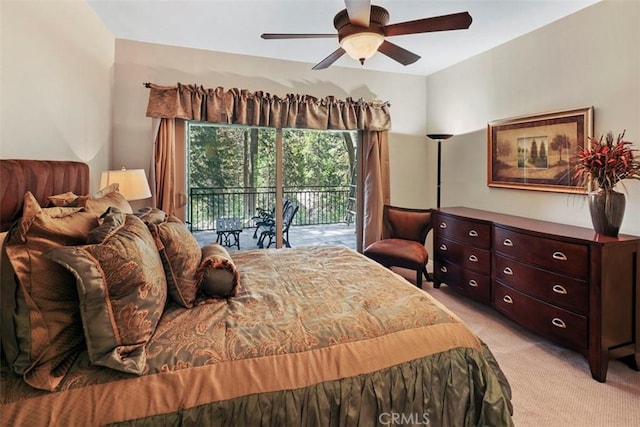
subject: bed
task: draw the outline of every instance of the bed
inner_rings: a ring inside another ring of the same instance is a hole
[[[83,315],[67,316],[64,328],[37,320],[42,313],[32,311],[27,327],[6,314],[32,302],[18,271],[7,277],[15,242],[8,238],[3,245],[2,310],[2,350],[0,424],[17,426],[78,425],[221,425],[225,426],[282,425],[364,425],[511,426],[511,388],[488,348],[449,310],[401,277],[346,247],[314,247],[236,251],[225,266],[234,269],[232,292],[218,296],[191,294],[189,308],[178,302],[162,278],[151,275],[145,290],[161,308],[157,313],[149,308],[135,332],[148,331],[146,336],[120,348],[118,355],[108,351],[98,358],[95,338],[90,330],[100,323],[97,312],[87,315],[86,289],[79,268],[50,292],[65,292],[66,311],[74,311],[78,304]],[[78,162],[1,160],[2,231],[15,239],[30,203],[45,206],[53,195],[88,194],[88,166]],[[32,368],[15,370],[20,336],[12,344],[10,325],[35,340],[35,329],[44,330],[45,343],[63,342],[64,354],[37,356]],[[88,245],[99,259],[106,237],[97,245],[74,241],[43,252],[61,268],[60,258],[76,256]],[[110,214],[87,219],[91,237],[112,218],[121,225],[138,223],[140,216],[111,209]],[[152,261],[136,264],[134,274],[157,261],[153,250],[145,250]],[[21,288],[27,297],[13,298]],[[91,208],[76,208],[85,215]],[[49,281],[58,277],[49,270]]]

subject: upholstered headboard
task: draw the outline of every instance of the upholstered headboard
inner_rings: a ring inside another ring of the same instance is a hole
[[[49,196],[70,191],[78,195],[88,194],[90,189],[89,174],[89,166],[85,163],[73,161],[29,160],[17,159],[0,159],[0,231],[7,231],[13,222],[20,217],[22,209],[25,191],[30,191],[42,206],[47,206]]]

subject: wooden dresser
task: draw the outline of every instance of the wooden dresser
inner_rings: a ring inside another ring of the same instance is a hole
[[[581,352],[587,357],[593,378],[601,382],[605,382],[609,358],[629,357],[632,367],[638,371],[640,364],[640,236],[621,235],[615,238],[598,235],[591,229],[460,207],[434,209],[434,286],[447,285],[464,295],[491,306],[512,320],[548,339]]]

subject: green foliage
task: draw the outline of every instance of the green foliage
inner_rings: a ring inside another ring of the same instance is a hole
[[[244,133],[238,128],[220,128],[208,125],[199,125],[197,126],[189,126],[189,141],[190,182],[192,187],[221,187],[228,183],[233,183],[232,186],[238,186],[237,171],[242,171],[243,161]]]
[[[244,187],[246,182],[255,187],[274,187],[276,182],[275,153],[276,130],[269,128],[262,128],[252,133],[250,127],[225,126],[191,123],[189,127],[189,178],[191,187]],[[344,132],[317,131],[294,129],[283,130],[283,181],[285,186],[305,187],[310,186],[329,186],[346,185],[350,183],[353,154],[346,151],[345,147],[353,147],[345,142]],[[252,157],[250,148],[253,141],[258,152]]]

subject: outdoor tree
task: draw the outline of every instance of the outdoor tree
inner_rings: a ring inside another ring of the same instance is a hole
[[[251,217],[258,207],[268,208],[274,204],[273,193],[276,183],[276,130],[269,128],[231,126],[191,123],[188,128],[189,150],[189,186],[200,194],[228,194],[231,190],[242,195],[242,211],[236,214]],[[355,164],[354,138],[357,132],[345,132],[285,129],[283,133],[283,160],[282,171],[284,188],[293,194],[320,188],[345,187],[349,185]],[[327,190],[322,203],[327,206],[338,202],[341,193],[330,194],[332,190]],[[206,202],[208,211],[221,209],[220,204],[232,205],[231,200],[213,202]],[[267,201],[258,202],[258,194],[269,194]]]
[[[193,187],[275,187],[275,130],[244,127],[225,127],[206,125],[191,125],[189,129],[189,140],[190,182]],[[348,185],[354,163],[353,140],[349,133],[287,129],[283,133],[283,178],[285,185],[306,186],[325,186]]]

